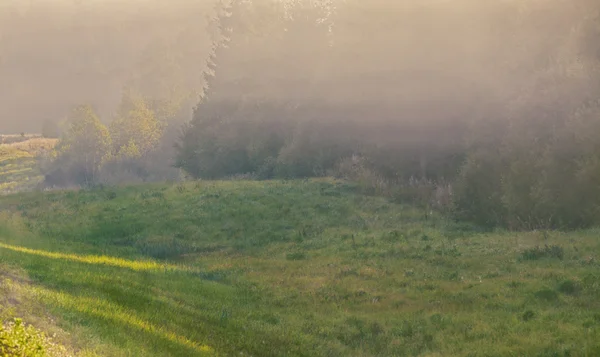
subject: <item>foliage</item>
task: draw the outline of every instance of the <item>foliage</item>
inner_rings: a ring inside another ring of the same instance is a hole
[[[248,2],[234,1],[217,8],[214,20],[213,50],[207,64],[207,87],[190,123],[186,128],[179,147],[177,165],[195,178],[221,178],[239,174],[253,174],[259,177],[295,178],[324,176],[341,161],[354,154],[367,157],[377,175],[393,181],[402,176],[405,180],[415,176],[432,179],[454,176],[461,159],[462,139],[465,129],[463,120],[445,120],[449,111],[460,111],[462,98],[444,98],[444,103],[455,103],[444,112],[427,109],[424,114],[407,100],[393,104],[374,93],[384,93],[389,96],[406,92],[412,84],[403,72],[393,72],[391,63],[385,63],[392,83],[384,82],[366,98],[357,98],[345,88],[368,86],[375,78],[371,78],[372,63],[362,61],[362,56],[353,52],[366,46],[366,52],[389,53],[390,43],[376,43],[356,33],[356,26],[350,23],[356,19],[356,12],[335,12],[331,5],[318,2],[291,2],[284,4],[268,1]],[[363,25],[371,32],[376,25],[374,17]],[[357,72],[352,74],[338,72],[348,67],[348,61]],[[343,8],[356,9],[360,4],[348,3]],[[394,14],[400,16],[408,15],[393,7]],[[442,139],[437,134],[442,131],[448,134]],[[262,20],[265,16],[272,19],[268,24]],[[347,77],[349,83],[336,81]],[[404,26],[401,21],[394,26]],[[435,139],[436,145],[429,145]]]
[[[541,41],[545,43],[555,42],[540,56],[546,58],[544,66],[528,63],[536,70],[524,78],[523,87],[507,99],[498,119],[486,119],[474,124],[471,129],[471,143],[456,186],[456,216],[489,226],[501,225],[513,229],[535,229],[588,227],[598,223],[599,198],[597,181],[600,141],[592,133],[600,128],[600,104],[597,99],[598,90],[597,79],[600,74],[598,57],[589,53],[589,45],[582,42],[582,38],[595,34],[600,36],[600,31],[589,26],[598,14],[582,16],[583,7],[565,15],[557,26],[566,35],[558,37],[550,31]],[[549,3],[528,6],[526,13],[539,7],[558,12],[557,4]],[[519,19],[521,28],[532,26],[526,15]],[[527,61],[520,61],[515,66],[527,67]],[[526,43],[527,39],[521,37],[520,41]]]
[[[504,36],[507,40],[495,45],[493,40],[473,45],[482,57],[462,56],[460,50],[445,42],[451,23],[455,36],[472,39],[470,29],[455,26],[459,15],[449,11],[437,17],[436,26],[423,41],[429,45],[404,54],[409,38],[387,38],[392,33],[403,33],[402,26],[418,26],[422,11],[433,16],[449,10],[441,5],[421,9],[369,3],[368,11],[377,12],[380,17],[361,16],[367,4],[352,0],[329,8],[322,3],[295,3],[287,7],[267,2],[232,2],[217,8],[213,26],[216,34],[206,73],[208,87],[179,143],[176,164],[194,178],[214,179],[240,175],[262,178],[297,178],[333,175],[348,176],[347,167],[352,157],[360,157],[364,164],[349,176],[370,190],[427,206],[443,206],[447,213],[452,208],[455,217],[489,227],[500,226],[512,229],[563,228],[588,227],[598,222],[600,195],[596,183],[599,166],[597,137],[587,134],[597,132],[600,109],[597,100],[600,63],[589,39],[600,33],[593,25],[599,15],[584,5],[567,9],[557,2],[497,5],[487,9],[469,2],[491,24],[481,38]],[[428,53],[445,53],[448,67],[432,62]],[[535,25],[534,15],[541,10],[558,15]],[[372,89],[372,95],[356,96],[344,88],[361,88],[363,94]],[[402,61],[388,61],[388,53],[403,53]],[[259,20],[267,14],[276,21],[265,25]],[[424,69],[436,68],[436,76],[424,74]],[[383,36],[389,40],[371,41],[374,36]],[[289,58],[307,59],[302,64]],[[382,35],[381,23],[389,27]],[[452,81],[440,79],[446,74]]]
[[[162,133],[161,125],[157,119],[154,112],[147,105],[144,99],[132,92],[125,92],[116,117],[111,123],[109,127],[110,135],[112,139],[112,156],[117,159],[136,158],[142,157],[156,148],[160,140]]]
[[[129,89],[124,91],[123,97],[116,115],[107,129],[89,106],[83,106],[76,108],[68,123],[68,129],[58,143],[55,157],[48,166],[43,168],[46,173],[45,185],[62,187],[75,186],[91,186],[99,184],[117,184],[167,180],[179,180],[181,176],[179,170],[172,167],[174,156],[174,146],[177,139],[177,128],[175,116],[180,115],[174,112],[173,103],[152,101]],[[156,113],[170,116],[161,118],[169,121],[160,121],[157,117]]]
[[[15,321],[6,327],[0,327],[0,351],[3,356],[22,356],[41,357],[45,356],[44,341],[45,340],[44,336],[39,334],[32,326],[24,327],[22,321],[19,319],[15,319]]]
[[[107,158],[110,152],[111,140],[108,129],[102,124],[92,108],[84,105],[73,109],[69,118],[67,129],[56,148],[56,159],[51,170],[46,176],[46,180],[49,185],[73,184],[80,185],[91,185],[95,183],[102,164]]]
[[[24,324],[21,319],[16,318],[4,326],[0,325],[0,355],[8,357],[58,357],[67,356],[65,349],[60,346],[55,345],[47,336],[32,326]]]

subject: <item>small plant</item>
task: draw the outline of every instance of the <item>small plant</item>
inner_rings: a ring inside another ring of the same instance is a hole
[[[555,245],[545,245],[543,248],[538,246],[527,250],[523,251],[520,256],[520,260],[538,260],[544,258],[551,258],[563,260],[564,256],[564,251],[562,247]]]
[[[23,356],[30,357],[44,357],[63,356],[65,352],[64,348],[56,345],[43,333],[39,331],[32,326],[25,325],[21,319],[16,318],[4,326],[0,325],[0,356],[13,357],[19,357]]]
[[[221,311],[220,318],[220,322],[223,323],[227,323],[231,316],[231,312],[228,309],[224,308]]]
[[[521,319],[526,322],[532,320],[537,315],[531,310],[527,310],[522,314]]]

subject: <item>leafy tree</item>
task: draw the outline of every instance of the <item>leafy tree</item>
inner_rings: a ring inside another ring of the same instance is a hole
[[[475,145],[470,146],[467,160],[462,169],[456,192],[455,203],[459,217],[470,219],[486,225],[500,224],[516,229],[585,227],[597,223],[598,204],[597,175],[598,139],[592,133],[599,129],[600,107],[596,101],[600,91],[598,84],[600,59],[595,56],[587,39],[594,33],[600,34],[589,24],[597,19],[597,13],[586,14],[587,7],[570,7],[566,9],[554,2],[532,4],[528,3],[514,29],[520,33],[518,48],[530,50],[525,59],[518,50],[508,66],[521,77],[520,86],[504,97],[504,107],[498,105],[499,120],[483,119],[472,130],[471,137],[476,138]],[[530,16],[543,9],[556,16],[553,21],[541,22],[548,31],[540,31]],[[531,26],[536,26],[532,37],[523,36]]]
[[[130,91],[126,91],[124,95],[115,119],[111,123],[109,127],[112,140],[112,152],[114,157],[119,158],[137,158],[147,154],[153,150],[158,146],[163,130],[161,123],[157,120],[154,111],[149,108],[145,100],[140,96]]]
[[[47,183],[53,185],[75,184],[84,185],[96,184],[99,170],[110,152],[111,140],[108,129],[102,124],[92,108],[86,104],[73,109],[68,119],[68,125],[66,131],[56,147],[56,158],[51,168],[51,172],[46,177]]]

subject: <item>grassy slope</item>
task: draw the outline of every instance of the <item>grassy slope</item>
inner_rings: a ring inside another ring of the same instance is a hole
[[[101,355],[132,356],[254,355],[260,356],[600,356],[600,275],[596,258],[600,248],[597,231],[542,234],[479,233],[435,217],[425,220],[421,211],[378,198],[355,195],[349,185],[327,181],[302,182],[248,182],[190,183],[174,186],[152,185],[87,192],[81,191],[21,194],[0,199],[0,258],[3,263],[23,269],[31,280],[26,289],[31,297],[46,304],[64,328],[87,336],[86,342]],[[519,259],[522,251],[543,244],[558,244],[564,248],[564,258]]]
[[[37,138],[33,138],[22,142],[7,144],[0,144],[0,194],[4,194],[25,191],[29,191],[34,189],[42,182],[43,177],[39,171],[37,157],[42,150],[51,150],[54,146],[57,140]]]

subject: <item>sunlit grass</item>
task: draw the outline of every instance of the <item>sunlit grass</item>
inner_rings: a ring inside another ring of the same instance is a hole
[[[103,319],[112,321],[118,324],[124,324],[154,335],[158,338],[165,339],[189,348],[198,352],[205,353],[214,352],[211,347],[192,341],[185,337],[166,330],[134,315],[131,311],[127,311],[102,299],[86,297],[77,297],[67,294],[37,287],[33,287],[33,292],[38,295],[39,299],[48,303],[56,305],[62,308],[71,310],[88,315]]]
[[[31,155],[35,155],[39,154],[43,150],[48,151],[53,149],[56,145],[58,143],[58,139],[40,138],[33,138],[25,141],[8,144],[4,144],[0,145],[0,150],[1,152],[3,147],[4,147],[10,150],[16,150],[28,153]]]
[[[103,265],[129,269],[136,271],[193,271],[188,267],[184,267],[165,263],[161,264],[153,261],[136,261],[128,260],[106,256],[98,256],[90,255],[82,256],[74,254],[67,254],[33,249],[0,243],[0,248],[33,255],[55,259],[60,259],[75,262],[97,265]]]
[[[13,193],[23,191],[29,191],[35,189],[43,180],[43,176],[40,171],[38,160],[39,155],[52,151],[57,142],[55,139],[33,138],[21,142],[17,142],[9,144],[0,144],[0,194]]]

